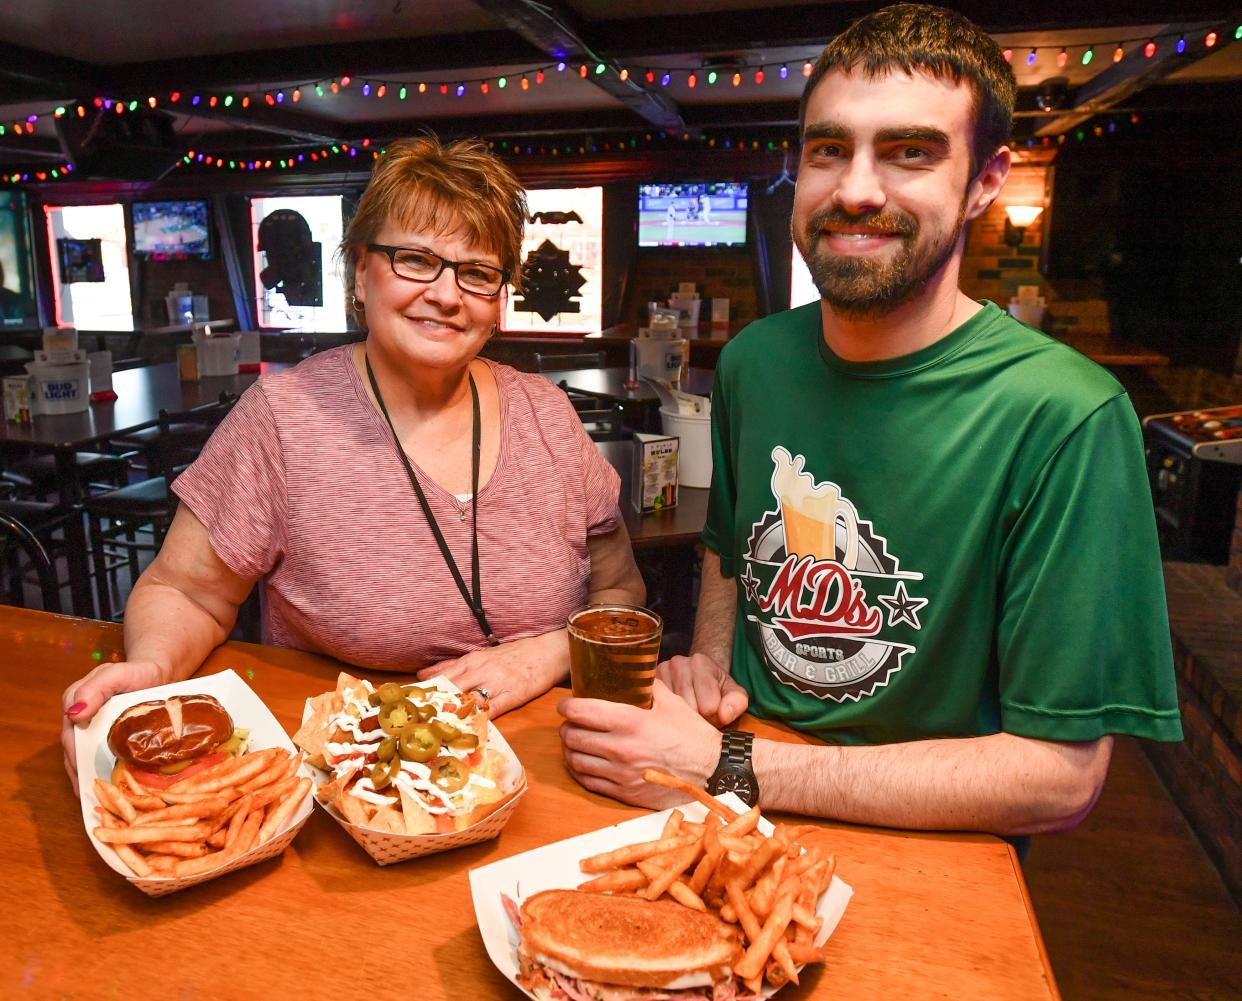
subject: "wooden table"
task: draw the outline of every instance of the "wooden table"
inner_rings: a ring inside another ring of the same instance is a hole
[[[188,409],[216,400],[222,392],[239,393],[250,386],[264,373],[276,371],[289,367],[287,363],[263,362],[260,372],[241,373],[235,376],[205,377],[195,382],[181,382],[177,364],[171,362],[113,372],[113,387],[118,399],[108,402],[93,402],[82,412],[59,415],[37,415],[32,423],[19,425],[5,422],[0,430],[0,444],[6,447],[24,445],[34,451],[84,450],[117,435],[157,425],[159,409],[174,410]]]
[[[86,410],[72,414],[35,416],[31,423],[21,425],[0,421],[0,453],[11,458],[31,453],[55,455],[57,469],[59,503],[68,507],[79,501],[79,479],[76,467],[76,453],[92,450],[110,438],[158,424],[159,410],[186,410],[216,400],[222,392],[239,394],[265,373],[289,367],[286,363],[262,363],[260,372],[248,372],[233,376],[205,377],[196,382],[181,382],[177,363],[166,363],[113,372],[114,401],[90,403]],[[89,585],[89,554],[80,516],[66,522],[66,544],[73,611],[80,615],[94,615],[94,600]]]
[[[1104,335],[1075,334],[1056,337],[1061,341],[1100,365],[1108,367],[1167,367],[1170,362],[1169,357],[1139,344]]]
[[[562,764],[555,705],[565,691],[555,691],[497,721],[530,775],[530,788],[502,835],[494,841],[381,869],[318,808],[284,856],[166,898],[148,899],[100,861],[82,828],[81,810],[63,774],[58,737],[61,690],[98,662],[119,656],[119,626],[0,607],[0,645],[7,657],[0,683],[0,794],[8,807],[0,852],[5,900],[0,910],[0,996],[9,998],[168,999],[259,998],[340,1001],[344,998],[515,999],[522,997],[491,965],[475,926],[467,869],[636,816],[641,812],[587,792],[570,779]],[[824,823],[823,841],[838,858],[838,874],[854,888],[854,899],[829,946],[829,964],[780,994],[780,999],[990,999],[1048,1001],[1058,996],[1016,857],[1007,843],[985,835],[915,834]],[[247,680],[290,732],[298,724],[304,698],[332,686],[338,664],[303,653],[229,642],[208,658],[205,674],[231,667]],[[769,724],[747,720],[748,727],[763,735],[799,739]]]
[[[706,518],[709,493],[707,488],[679,487],[677,506],[657,512],[642,514],[636,512],[630,499],[632,495],[634,442],[630,441],[597,441],[596,446],[621,477],[622,482],[620,504],[632,545],[635,550],[658,547],[694,545],[699,542]]]

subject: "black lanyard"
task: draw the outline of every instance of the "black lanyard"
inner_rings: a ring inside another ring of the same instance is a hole
[[[364,354],[369,381],[379,407],[392,433],[398,453],[443,557],[459,590],[477,621],[489,645],[496,646],[500,642],[488,622],[482,604],[477,533],[477,498],[479,487],[481,436],[480,404],[476,385],[472,375],[467,373],[472,400],[472,491],[471,502],[472,544],[471,559],[473,598],[450,551],[410,462],[401,445],[385,404],[368,357]]]

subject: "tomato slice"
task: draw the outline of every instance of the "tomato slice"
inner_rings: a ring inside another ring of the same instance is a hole
[[[203,756],[186,768],[172,775],[167,775],[160,772],[130,766],[130,770],[134,777],[142,784],[153,789],[165,790],[185,779],[227,759],[229,755],[223,751]]]

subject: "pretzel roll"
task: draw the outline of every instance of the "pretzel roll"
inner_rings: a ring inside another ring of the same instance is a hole
[[[113,723],[108,736],[108,745],[118,759],[143,768],[155,769],[172,765],[210,752],[231,737],[234,727],[232,719],[222,705],[213,697],[206,695],[189,695],[141,703],[128,708]]]

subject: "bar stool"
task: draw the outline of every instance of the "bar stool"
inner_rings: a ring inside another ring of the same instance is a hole
[[[139,552],[157,552],[162,544],[177,508],[177,499],[168,486],[195,458],[214,430],[239,398],[234,394],[222,393],[217,401],[191,410],[172,413],[161,409],[153,449],[159,474],[144,481],[85,498],[83,506],[86,513],[99,614],[102,619],[112,619],[112,600],[107,561],[109,552],[123,551],[128,561],[132,580],[136,581],[140,571]],[[138,540],[138,533],[149,530],[152,540],[149,544]]]
[[[77,514],[74,510],[43,502],[0,499],[0,535],[3,552],[2,562],[6,572],[6,594],[10,604],[26,607],[24,595],[24,573],[27,566],[35,572],[44,610],[59,613],[62,609],[60,598],[60,584],[55,568],[55,554],[64,545],[53,538],[55,530],[64,526],[68,518]]]
[[[58,490],[60,483],[55,454],[46,453],[12,462],[3,473],[3,478],[16,487],[18,492],[30,495],[42,502]],[[127,456],[92,452],[76,452],[75,457],[75,470],[81,493],[88,493],[93,486],[103,489],[122,487],[128,482],[130,468]]]

